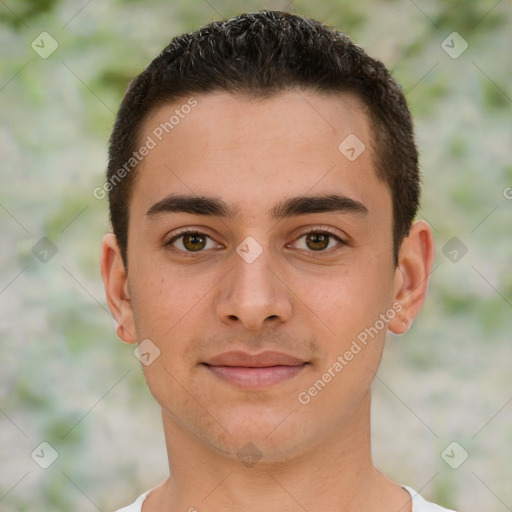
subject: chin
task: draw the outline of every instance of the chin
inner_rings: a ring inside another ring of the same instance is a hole
[[[214,441],[217,449],[233,458],[241,459],[245,457],[263,462],[279,462],[287,460],[292,456],[298,454],[301,446],[305,445],[306,434],[304,422],[298,422],[298,418],[294,418],[294,413],[284,409],[274,410],[261,410],[262,406],[245,406],[235,408],[229,416],[222,419],[218,417],[224,427],[231,435],[223,431],[222,435]]]

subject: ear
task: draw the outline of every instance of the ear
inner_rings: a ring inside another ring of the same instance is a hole
[[[426,222],[421,220],[414,223],[411,227],[409,234],[404,240],[400,249],[398,266],[395,271],[394,285],[394,301],[402,305],[401,312],[390,321],[389,329],[396,334],[402,334],[406,332],[414,319],[421,309],[426,295],[434,257],[434,245],[431,226]]]
[[[127,343],[136,343],[136,335],[134,317],[128,285],[127,276],[123,263],[120,250],[114,233],[107,233],[102,239],[101,261],[100,265],[108,306],[116,322],[116,334],[123,341]]]

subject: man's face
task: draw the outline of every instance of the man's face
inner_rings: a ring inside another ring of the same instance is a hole
[[[130,205],[128,286],[138,342],[149,339],[161,353],[151,364],[143,367],[149,388],[162,408],[165,422],[223,453],[235,454],[249,441],[269,460],[313,448],[345,427],[367,407],[371,382],[380,362],[387,327],[377,320],[391,316],[398,269],[394,268],[392,245],[392,204],[389,188],[376,177],[369,121],[355,98],[289,91],[264,100],[252,100],[223,93],[196,95],[197,105],[159,142],[153,131],[172,116],[180,104],[161,107],[146,120],[139,140],[151,137],[158,143],[141,162]],[[171,195],[213,197],[234,211],[231,217],[168,210],[162,203],[148,215],[149,209]],[[214,357],[233,351],[255,355],[267,351],[283,352],[300,360],[263,362],[263,366],[280,363],[272,369],[250,368],[252,360],[226,359],[215,365]],[[346,196],[345,201],[324,203],[322,208],[275,209],[291,198],[331,196]],[[352,133],[367,147],[356,159],[352,158],[363,146],[354,147],[354,137],[339,149],[339,145]],[[177,238],[184,227],[198,234]]]

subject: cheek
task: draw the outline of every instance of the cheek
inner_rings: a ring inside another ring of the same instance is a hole
[[[171,272],[168,265],[156,265],[144,264],[133,270],[137,277],[133,284],[132,302],[138,334],[140,336],[158,339],[165,339],[172,338],[175,332],[181,332],[183,327],[187,325],[187,319],[194,316],[201,303],[211,286],[207,279],[196,279],[188,273],[188,277],[178,271]]]
[[[302,389],[314,403],[313,408],[319,407],[318,414],[328,404],[344,403],[347,407],[351,404],[355,407],[364,393],[368,391],[381,360],[387,329],[389,322],[382,321],[381,316],[390,310],[392,276],[382,271],[382,265],[377,261],[367,260],[333,275],[330,280],[324,280],[323,286],[315,288],[310,287],[310,293],[304,296],[305,303],[316,313],[317,317],[309,315],[314,323],[320,326],[324,335],[320,335],[318,340],[322,347],[325,356],[319,360],[310,384],[312,387],[310,396],[308,389]],[[317,400],[315,393],[319,395]]]
[[[304,279],[304,274],[301,278],[303,291],[299,295],[300,299],[298,303],[306,305],[306,311],[311,311],[307,315],[325,329],[326,333],[339,342],[343,343],[355,336],[363,329],[372,325],[389,306],[389,302],[392,296],[392,277],[382,271],[382,267],[375,264],[371,261],[366,261],[339,269],[333,268],[332,272],[327,276]]]
[[[382,279],[391,279],[383,276],[381,271],[371,265],[365,265],[356,273],[353,268],[342,276],[326,281],[322,287],[304,297],[305,302],[318,316],[309,315],[311,321],[323,329],[317,339],[325,354],[317,362],[312,375],[300,390],[301,394],[297,396],[298,401],[314,412],[313,417],[324,415],[326,410],[331,411],[331,416],[326,421],[325,428],[337,428],[344,417],[360,404],[363,397],[369,390],[380,363],[388,325],[380,316],[391,310],[390,304],[391,292]]]
[[[380,361],[388,326],[395,313],[391,306],[392,294],[392,273],[383,270],[382,263],[373,258],[354,266],[338,279],[332,279],[324,288],[324,293],[318,295],[317,300],[322,302],[324,306],[321,311],[323,323],[329,327],[331,335],[324,340],[324,347],[327,357],[320,363],[319,374],[328,370],[340,376],[332,388],[346,387],[345,391],[355,392],[352,385],[359,389],[363,381],[370,383],[373,378],[372,370],[376,372]],[[341,355],[341,365],[332,368]]]

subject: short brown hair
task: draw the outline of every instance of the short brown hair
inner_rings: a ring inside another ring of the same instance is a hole
[[[243,14],[225,21],[214,21],[194,32],[178,36],[130,83],[120,106],[110,140],[108,169],[110,220],[127,270],[127,257],[129,206],[136,168],[123,174],[123,179],[115,179],[136,150],[141,127],[151,110],[192,94],[220,91],[264,97],[289,89],[302,89],[320,93],[349,92],[355,94],[365,105],[371,120],[376,173],[390,188],[393,206],[393,250],[395,265],[403,238],[407,235],[419,207],[420,193],[420,176],[412,120],[404,94],[383,63],[370,57],[346,35],[318,21],[283,12],[262,10],[256,13]]]

